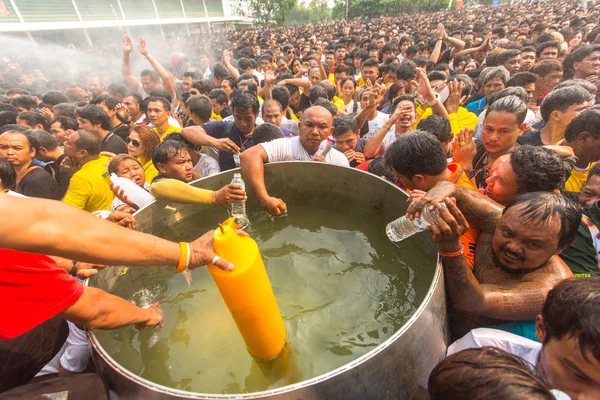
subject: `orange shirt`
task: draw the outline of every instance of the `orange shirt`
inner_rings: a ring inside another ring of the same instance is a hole
[[[464,255],[469,265],[473,268],[475,260],[475,251],[476,245],[479,235],[479,230],[469,223],[469,229],[459,238],[464,248]],[[462,187],[476,191],[478,190],[461,168],[459,164],[455,163],[448,164],[448,168],[452,173],[448,181]]]

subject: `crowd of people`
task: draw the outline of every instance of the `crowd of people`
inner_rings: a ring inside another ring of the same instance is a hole
[[[166,43],[150,43],[124,35],[117,55],[122,66],[99,70],[90,65],[87,73],[66,80],[61,67],[30,55],[5,57],[0,64],[0,174],[0,213],[5,214],[0,253],[0,316],[0,392],[29,382],[37,374],[82,372],[89,368],[89,350],[82,328],[110,329],[127,325],[160,326],[163,318],[159,304],[143,310],[124,300],[80,283],[107,265],[174,265],[177,271],[213,263],[229,271],[235,266],[213,253],[211,232],[190,243],[174,243],[134,231],[137,204],[109,180],[111,174],[130,180],[156,198],[179,202],[225,205],[247,200],[240,185],[228,185],[215,192],[189,186],[193,180],[240,167],[245,181],[266,211],[274,216],[287,213],[285,198],[272,197],[264,183],[264,164],[276,161],[325,162],[372,173],[407,191],[411,197],[407,215],[411,220],[432,211],[436,222],[429,227],[444,269],[452,345],[430,376],[428,389],[431,399],[600,399],[600,154],[600,9],[591,4],[551,1],[493,8],[486,7],[299,26],[245,30]],[[324,156],[317,149],[331,136],[335,147]],[[24,358],[34,341],[45,350]]]

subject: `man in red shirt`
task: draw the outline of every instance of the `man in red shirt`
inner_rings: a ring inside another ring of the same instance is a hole
[[[139,308],[121,298],[92,287],[83,287],[63,269],[58,268],[56,262],[45,254],[99,264],[141,266],[176,265],[180,263],[181,245],[150,235],[123,228],[60,202],[0,195],[0,218],[3,222],[0,228],[0,302],[0,359],[6,368],[0,367],[0,387],[5,390],[31,379],[38,372],[31,366],[44,365],[35,355],[44,352],[37,349],[26,349],[32,354],[20,354],[10,344],[26,334],[40,335],[26,342],[36,344],[55,332],[33,329],[58,316],[83,327],[99,329],[111,329],[133,324],[138,327],[158,326],[162,323],[163,315],[158,303],[147,309]],[[189,244],[189,269],[210,263],[216,255],[213,249],[213,236],[212,230]],[[232,270],[234,265],[223,259],[217,259],[215,265],[226,270]],[[16,368],[10,361],[30,356],[33,360]],[[45,356],[47,363],[52,357],[52,351],[46,351]],[[13,210],[20,210],[17,218]]]

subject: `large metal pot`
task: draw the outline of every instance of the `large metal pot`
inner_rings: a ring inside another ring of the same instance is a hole
[[[348,364],[317,377],[291,385],[268,391],[235,395],[221,395],[194,393],[165,387],[144,379],[123,368],[111,358],[99,343],[93,332],[88,332],[94,360],[100,374],[107,380],[114,398],[127,399],[305,399],[361,399],[402,399],[425,398],[427,380],[430,372],[437,362],[443,358],[448,342],[447,319],[443,276],[440,261],[432,254],[437,254],[435,245],[428,234],[420,234],[417,239],[426,250],[425,255],[433,260],[427,271],[418,270],[431,283],[424,299],[412,317],[390,338],[370,352]],[[265,165],[265,180],[270,194],[286,198],[286,189],[292,189],[310,203],[312,195],[327,196],[327,206],[334,208],[342,206],[339,202],[339,195],[350,196],[362,207],[372,208],[373,213],[380,213],[389,221],[405,212],[407,195],[396,186],[370,174],[354,169],[319,163],[301,162],[283,162]],[[160,236],[182,220],[198,213],[221,213],[225,216],[225,210],[216,210],[214,206],[172,204],[162,201],[156,201],[138,212],[136,216],[138,230]],[[110,267],[94,278],[90,284],[110,292],[121,271],[119,267]],[[210,189],[217,189],[230,182],[234,171],[228,171],[217,175],[196,181],[194,186]],[[258,207],[253,193],[249,193],[248,207]],[[142,269],[132,269],[128,273],[141,273]],[[201,232],[211,229],[214,225],[207,225]]]

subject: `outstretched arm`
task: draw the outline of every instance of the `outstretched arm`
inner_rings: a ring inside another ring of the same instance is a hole
[[[528,273],[519,280],[514,280],[499,284],[480,284],[473,273],[464,256],[459,254],[461,250],[460,237],[468,228],[468,223],[458,208],[456,201],[447,197],[443,200],[447,208],[441,207],[440,203],[436,207],[438,215],[436,222],[428,228],[432,233],[442,257],[447,289],[454,306],[463,311],[482,316],[499,319],[510,320],[533,320],[541,311],[547,293],[558,282],[572,275],[569,270],[560,259],[549,261],[547,265],[537,271]],[[494,234],[490,232],[480,235],[478,242],[476,254],[476,264],[489,264],[493,258],[491,242]]]
[[[213,191],[199,188],[190,185],[184,182],[174,179],[164,179],[150,185],[150,193],[156,198],[186,204],[211,204],[226,205],[235,202],[242,202],[246,200],[246,195],[243,189],[237,184],[233,184],[227,185],[217,191]]]
[[[140,53],[149,61],[155,71],[159,76],[161,78],[163,87],[169,94],[173,100],[176,98],[175,93],[175,89],[170,75],[166,69],[150,54],[146,41],[142,37],[138,37],[139,49]]]
[[[133,49],[133,43],[131,38],[127,35],[122,35],[123,45],[123,50],[122,73],[123,77],[128,87],[132,90],[137,91],[139,86],[139,81],[135,77],[132,72],[131,68],[130,55]]]
[[[493,233],[502,214],[503,206],[473,190],[459,186],[449,182],[438,182],[424,197],[418,198],[409,205],[406,215],[413,217],[417,217],[421,214],[421,210],[430,203],[439,203],[446,197],[452,197],[456,199],[457,206],[469,222],[477,227],[483,235],[484,232]]]
[[[66,204],[57,201],[29,198],[15,198],[11,196],[0,196],[0,218],[3,222],[0,228],[0,247],[29,252],[58,256],[90,263],[108,265],[151,266],[178,265],[180,257],[180,247],[178,243],[172,242],[147,234],[122,227]],[[192,251],[190,268],[206,265],[214,256],[212,230],[189,244]],[[14,210],[20,210],[19,218],[14,218]],[[227,268],[229,262],[224,262],[220,267]]]
[[[264,164],[268,162],[268,156],[265,150],[260,144],[252,147],[241,153],[241,168],[244,180],[245,180],[258,199],[260,203],[270,214],[275,216],[287,213],[287,208],[284,202],[280,199],[271,197],[268,192],[264,180]]]
[[[161,324],[163,319],[163,312],[157,303],[150,307],[144,309],[136,306],[127,301],[122,298],[112,295],[102,290],[91,287],[84,287],[84,291],[81,297],[72,305],[59,314],[63,318],[76,324],[84,326],[91,329],[113,329],[129,325],[134,325],[139,328],[146,326],[155,326]]]

